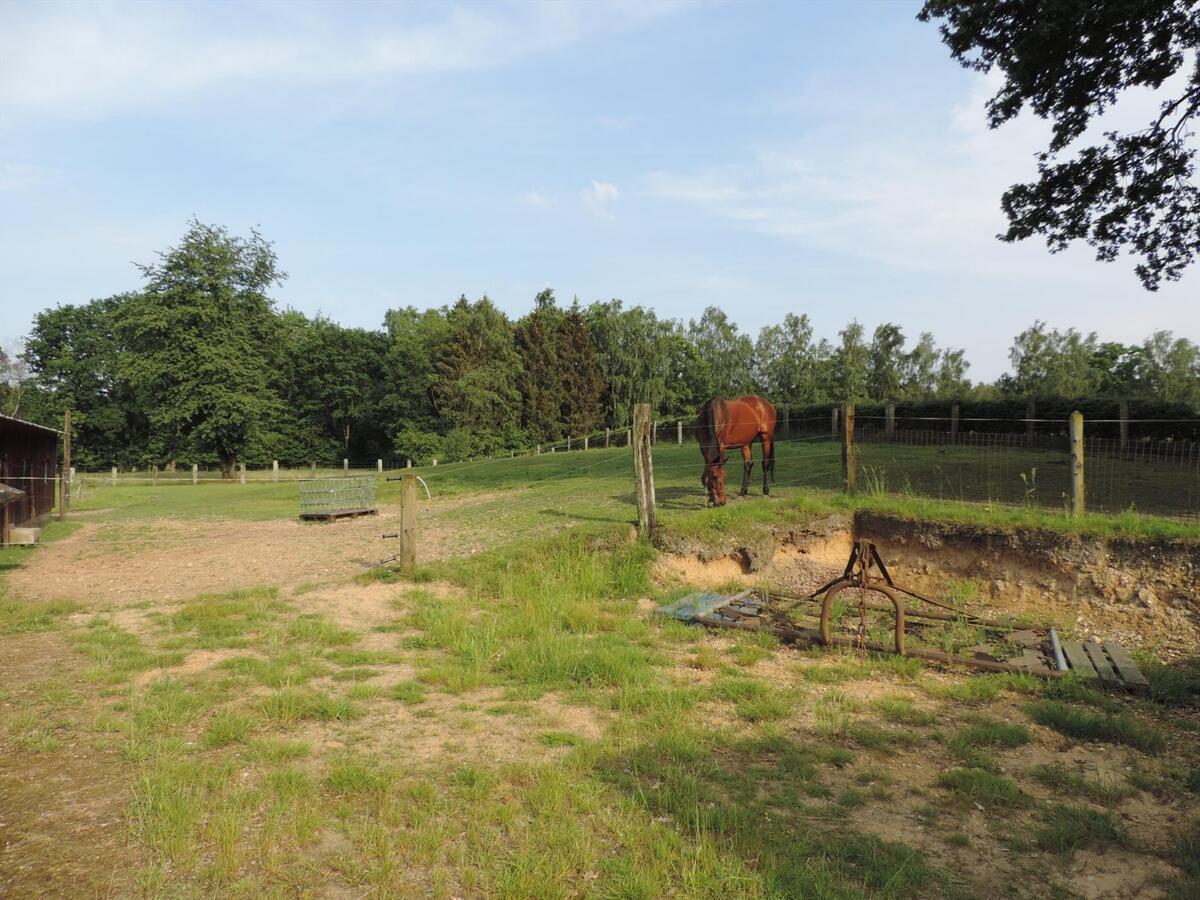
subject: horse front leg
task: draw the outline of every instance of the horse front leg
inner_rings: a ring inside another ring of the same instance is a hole
[[[746,496],[748,493],[748,486],[753,465],[752,448],[750,444],[746,444],[742,448],[743,461],[744,465],[743,481],[739,492],[739,496]]]

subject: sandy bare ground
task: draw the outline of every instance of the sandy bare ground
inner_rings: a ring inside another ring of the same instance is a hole
[[[213,519],[161,519],[118,525],[105,522],[102,515],[84,519],[80,529],[68,537],[41,547],[31,560],[8,577],[13,595],[30,600],[70,600],[88,605],[148,600],[167,601],[258,585],[291,586],[332,581],[363,572],[396,552],[396,541],[382,539],[380,535],[399,530],[399,507],[381,506],[378,515],[308,523],[295,519],[256,521]],[[478,551],[482,545],[450,520],[454,514],[495,499],[489,495],[475,495],[465,502],[439,501],[436,509],[424,503],[419,513],[418,562]]]

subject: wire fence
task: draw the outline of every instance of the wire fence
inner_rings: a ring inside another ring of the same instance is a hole
[[[867,416],[854,418],[859,492],[881,495],[904,495],[969,502],[1069,510],[1073,467],[1066,421],[1055,419],[976,420],[956,417],[890,418]],[[620,466],[629,464],[629,429],[612,428],[454,462],[429,460],[424,466],[400,467],[382,460],[342,459],[325,466],[281,467],[274,465],[238,468],[230,479],[217,469],[186,466],[157,470],[79,473],[71,493],[116,485],[154,485],[170,487],[211,482],[233,483],[294,482],[373,475],[381,482],[403,471],[418,470],[437,494],[439,482],[458,491],[473,486],[521,490],[562,480],[565,493],[594,490],[590,479],[599,474],[610,499],[633,504],[632,478]],[[1100,436],[1083,435],[1086,510],[1114,514],[1132,512],[1200,521],[1200,441],[1139,435],[1136,420],[1128,420],[1116,438],[1112,427],[1094,427]],[[779,488],[840,490],[843,485],[840,411],[831,408],[829,415],[785,417],[777,425],[775,483]],[[695,447],[696,423],[677,420],[653,426],[656,483],[662,506],[684,508],[702,508],[706,495],[699,481],[702,461]],[[739,454],[729,454],[728,481],[731,494],[740,487]],[[760,451],[755,450],[750,489],[761,491]],[[1200,420],[1180,420],[1183,427],[1194,431]]]

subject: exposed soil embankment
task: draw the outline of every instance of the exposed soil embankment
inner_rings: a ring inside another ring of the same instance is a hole
[[[1200,545],[1193,541],[1071,534],[1039,529],[1001,528],[918,520],[860,510],[853,521],[854,534],[874,541],[897,579],[919,591],[938,591],[954,585],[971,599],[1004,610],[1056,622],[1083,636],[1097,636],[1135,645],[1149,644],[1170,656],[1195,654],[1200,644]]]
[[[854,517],[834,516],[786,525],[764,525],[740,529],[736,534],[688,535],[664,531],[656,538],[663,571],[698,586],[715,587],[732,582],[765,584],[789,591],[813,590],[840,572],[857,537],[873,540],[897,582],[934,598],[950,598],[975,611],[986,609],[1059,625],[1069,635],[1115,640],[1130,646],[1150,646],[1165,657],[1194,656],[1200,646],[1200,542],[1177,540],[1071,534],[1039,529],[1004,528],[912,519],[860,510]]]

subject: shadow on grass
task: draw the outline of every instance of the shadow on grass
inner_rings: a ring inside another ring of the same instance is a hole
[[[915,848],[859,832],[847,824],[844,810],[822,799],[833,793],[820,782],[823,771],[848,764],[852,758],[850,751],[816,742],[807,746],[781,735],[735,740],[712,734],[674,732],[653,738],[627,751],[600,758],[595,769],[601,778],[627,794],[657,820],[670,820],[681,833],[714,842],[756,869],[767,883],[769,895],[803,897],[845,897],[863,893],[886,897],[953,896],[961,893],[943,872],[930,866]]]

